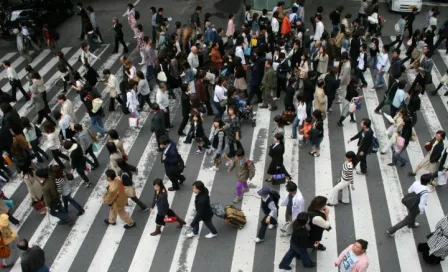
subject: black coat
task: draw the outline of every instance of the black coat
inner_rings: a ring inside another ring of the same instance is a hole
[[[339,88],[340,84],[340,80],[335,77],[334,75],[328,74],[325,78],[325,85],[324,90],[325,94],[329,97],[335,97],[337,89]]]
[[[190,112],[191,112],[191,108],[190,99],[189,95],[183,92],[181,95],[181,102],[182,112],[182,116],[185,117],[189,116]]]
[[[156,205],[157,207],[157,214],[163,216],[165,216],[167,213],[169,209],[169,203],[167,197],[167,192],[165,191],[163,192],[162,192],[157,195],[157,193],[154,194],[153,202],[151,207],[154,208]]]
[[[265,65],[265,58],[263,57],[258,57],[251,69],[252,73],[251,85],[254,86],[259,86],[261,83],[264,75]]]
[[[161,110],[159,110],[159,111],[155,113],[151,121],[151,131],[157,135],[157,137],[165,133],[166,127],[165,129],[164,112]]]
[[[16,110],[14,109],[5,114],[2,119],[1,126],[13,131],[15,133],[14,134],[18,135],[23,134],[23,129],[20,122],[20,116]]]
[[[198,221],[206,221],[210,220],[213,216],[213,211],[210,205],[210,199],[209,192],[207,188],[204,188],[204,190],[196,195],[195,200],[195,204],[196,214],[191,224],[192,225],[193,225],[200,222]]]
[[[122,24],[120,23],[115,23],[117,24],[113,27],[114,31],[115,34],[117,38],[123,38],[124,35],[122,29]]]
[[[442,155],[442,153],[444,150],[444,142],[442,141],[438,143],[434,146],[434,147],[431,153],[430,158],[430,162],[433,163],[438,162]]]
[[[356,61],[360,53],[361,42],[360,39],[352,39],[351,43],[350,48],[349,54],[350,58]]]
[[[83,168],[84,170],[86,163],[86,159],[84,155],[83,151],[79,145],[78,145],[76,149],[71,152],[70,153],[70,160],[72,168],[73,169],[79,168]]]
[[[284,98],[284,100],[285,110],[290,109],[293,111],[295,111],[294,102],[294,98],[295,90],[292,86],[288,86],[286,89],[286,94]]]
[[[367,131],[362,130],[350,139],[352,141],[356,139],[358,139],[358,145],[357,143],[358,148],[358,152],[364,152],[364,154],[368,154],[371,150],[372,145],[373,141],[373,133],[371,129],[370,129]],[[364,136],[363,134],[364,132]]]
[[[303,86],[303,92],[305,101],[308,103],[314,100],[314,95],[316,86],[316,82],[308,78],[307,77],[304,81]]]
[[[283,155],[285,151],[284,146],[283,144],[279,143],[274,148],[274,144],[272,144],[269,148],[269,152],[268,154],[271,158],[272,159],[269,165],[267,172],[270,175],[276,174],[280,172],[284,168],[283,163]],[[280,169],[277,168],[279,167]]]

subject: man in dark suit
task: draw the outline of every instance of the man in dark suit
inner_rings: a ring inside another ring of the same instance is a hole
[[[122,44],[124,49],[124,53],[128,53],[128,48],[125,42],[124,41],[124,35],[122,29],[122,25],[118,20],[115,16],[112,21],[113,25],[114,35],[115,33],[115,45],[113,53],[118,53],[118,47],[120,42]]]
[[[174,142],[169,139],[165,134],[160,137],[159,147],[163,150],[162,157],[162,161],[164,164],[166,174],[172,183],[172,187],[168,188],[169,192],[170,191],[180,190],[180,184],[183,184],[186,178],[182,175],[183,167],[183,162],[181,157]]]
[[[78,39],[83,40],[84,40],[86,32],[85,31],[86,26],[90,23],[90,19],[88,14],[84,8],[83,7],[82,3],[77,3],[77,5],[76,5],[79,11],[77,14],[81,17],[81,26],[82,26],[80,38]]]
[[[158,145],[159,149],[158,147],[159,152],[162,152],[162,148],[160,146],[160,140],[161,136],[166,134],[165,119],[164,112],[162,111],[157,103],[153,103],[152,105],[151,103],[151,110],[154,114],[154,115],[151,121],[151,131],[155,134]]]
[[[358,174],[367,174],[367,168],[366,155],[371,152],[373,141],[373,132],[370,127],[371,127],[371,119],[364,118],[361,122],[361,127],[362,127],[361,131],[351,138],[348,143],[358,138],[358,149],[355,167],[359,162],[361,171],[359,172],[357,171]]]

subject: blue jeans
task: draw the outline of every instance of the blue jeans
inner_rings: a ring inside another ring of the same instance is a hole
[[[50,271],[47,265],[45,264],[35,272],[49,272]]]
[[[375,89],[378,88],[379,85],[385,84],[384,77],[383,78],[384,74],[384,68],[383,70],[380,74],[376,68],[375,73],[375,80],[374,87]]]
[[[279,269],[287,269],[290,265],[295,256],[295,255],[299,254],[301,258],[303,266],[306,267],[311,267],[312,263],[312,261],[306,248],[299,248],[293,244],[291,242],[289,250],[287,251],[279,265]]]
[[[220,102],[215,102],[214,100],[215,109],[216,107],[217,111],[216,118],[222,118],[223,114],[225,110],[225,108],[221,106]]]
[[[396,153],[394,149],[391,150],[393,150],[392,163],[395,164],[399,161],[401,164],[405,164],[409,161],[407,159],[402,156],[403,151],[407,148],[405,146],[401,151],[400,153]]]
[[[68,212],[68,204],[71,203],[79,212],[84,211],[83,207],[75,200],[73,198],[71,195],[72,194],[69,194],[65,196],[62,196],[62,198],[64,205],[64,209],[67,214]]]
[[[147,80],[150,87],[152,87],[151,81],[153,80],[154,72],[154,67],[150,65],[147,65],[146,76],[145,74],[146,80]]]
[[[300,121],[298,118],[298,116],[296,115],[293,121],[292,126],[292,137],[295,138],[297,137],[298,128]]]
[[[338,33],[339,31],[339,25],[332,25],[332,33]]]
[[[95,128],[97,132],[101,134],[103,137],[105,134],[105,132],[101,116],[97,115],[96,116],[92,116],[90,117],[90,121],[91,125]]]
[[[50,208],[50,214],[55,217],[56,217],[62,221],[67,222],[70,220],[69,214],[65,212],[63,208],[61,203],[57,203],[59,204],[52,204]]]

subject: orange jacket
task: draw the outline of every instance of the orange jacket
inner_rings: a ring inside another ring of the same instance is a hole
[[[282,35],[284,36],[290,33],[291,31],[291,24],[288,16],[285,16],[282,21],[281,32]]]
[[[310,137],[309,133],[312,128],[312,125],[310,123],[306,122],[305,121],[303,128],[299,131],[305,136],[303,137],[308,138]]]

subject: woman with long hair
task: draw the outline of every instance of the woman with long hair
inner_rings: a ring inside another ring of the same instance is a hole
[[[133,117],[138,118],[142,117],[141,116],[139,112],[139,103],[137,97],[136,90],[137,86],[137,82],[133,80],[129,80],[127,84],[126,102],[126,106]]]
[[[228,107],[229,120],[226,121],[224,128],[227,132],[226,136],[228,140],[229,151],[226,156],[227,161],[226,166],[229,166],[233,157],[235,157],[235,151],[238,149],[244,149],[241,143],[241,124],[240,120],[238,116],[238,109],[234,104]],[[234,148],[236,144],[236,149]]]
[[[128,161],[128,155],[124,149],[123,143],[121,141],[118,133],[115,129],[111,129],[108,131],[109,141],[109,142],[113,143],[121,157],[126,161]],[[130,166],[132,170],[132,172],[137,172],[137,168],[135,166],[128,164],[129,168]]]
[[[198,150],[197,148],[196,154],[200,154],[204,151],[203,150],[204,147],[210,151],[207,152],[211,151],[210,146],[211,145],[209,140],[206,134],[205,133],[203,125],[203,120],[199,113],[197,112],[193,112],[190,121],[191,125],[189,134],[191,134],[191,137],[194,138],[197,144]]]
[[[221,159],[224,153],[225,147],[226,145],[225,140],[225,136],[226,134],[224,128],[224,122],[220,119],[215,118],[213,123],[214,129],[212,137],[212,141],[211,145],[213,149],[214,155],[213,153],[214,170],[219,170],[219,166],[221,163]]]
[[[57,191],[62,197],[62,201],[64,205],[64,209],[67,214],[68,212],[68,207],[69,203],[73,205],[78,211],[78,212],[77,216],[81,216],[85,211],[83,207],[71,196],[72,188],[72,187],[65,174],[63,168],[62,168],[58,165],[52,165],[50,171],[51,169],[51,175],[53,176]]]
[[[134,171],[136,170],[136,168],[128,164],[123,158],[116,159],[117,165],[121,170],[121,176],[122,183],[124,187],[126,195],[132,200],[140,207],[142,212],[146,212],[150,209],[136,196],[135,188],[133,180],[133,175],[138,173]]]
[[[138,24],[136,28],[137,28],[136,36],[137,42],[136,48],[135,48],[134,52],[139,51],[139,53],[141,57],[141,62],[137,64],[142,65],[145,63],[145,55],[144,51],[146,44],[143,39],[144,36],[143,27],[141,24]]]
[[[2,258],[2,268],[6,268],[11,267],[14,263],[19,254],[18,249],[16,245],[19,239],[17,231],[10,227],[9,222],[9,216],[6,214],[2,214],[0,217],[0,239],[2,247],[7,247],[10,249],[10,253],[8,257]]]
[[[35,171],[32,166],[30,166],[22,171],[20,175],[24,182],[26,186],[31,199],[33,205],[43,199],[43,192],[42,187],[39,183],[39,181],[35,175]],[[44,212],[40,213],[43,214],[47,214]]]
[[[31,123],[27,117],[21,117],[21,124],[23,128],[23,132],[26,139],[34,153],[37,158],[38,162],[42,164],[43,160],[42,156],[46,158],[48,160],[49,158],[48,154],[43,150],[39,147],[39,141],[38,134],[41,133],[39,129],[35,126],[31,124]]]
[[[272,158],[268,168],[267,173],[270,176],[266,180],[267,182],[271,182],[275,185],[276,180],[282,180],[286,178],[287,180],[291,180],[291,177],[287,171],[283,163],[283,156],[285,151],[284,142],[284,135],[280,133],[276,133],[273,138],[273,143],[269,147],[269,151],[268,155]]]
[[[121,173],[121,169],[118,165],[118,160],[121,159],[122,159],[122,157],[118,150],[116,146],[113,142],[108,142],[106,145],[106,149],[108,150],[109,154],[109,168],[115,171],[118,177]]]
[[[156,223],[156,230],[149,235],[154,236],[161,234],[162,227],[165,226],[166,222],[174,222],[169,220],[175,220],[178,224],[179,229],[183,227],[187,223],[175,214],[170,208],[168,200],[168,192],[165,187],[162,179],[156,178],[153,182],[154,189],[155,191],[153,201],[151,207],[151,211],[157,205],[157,213],[155,221]]]
[[[324,230],[330,231],[331,227],[329,217],[329,209],[327,206],[327,198],[323,196],[316,196],[311,202],[307,210],[308,214],[310,218],[309,223],[310,228],[309,237],[310,240],[319,242],[322,241],[322,238]],[[326,250],[326,247],[320,243],[317,249],[321,251]]]

